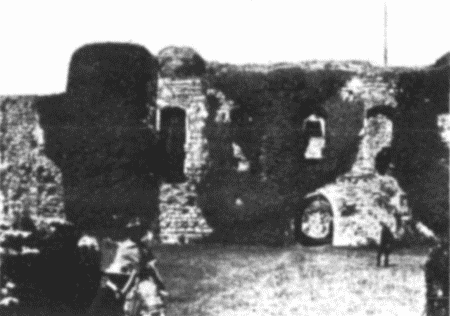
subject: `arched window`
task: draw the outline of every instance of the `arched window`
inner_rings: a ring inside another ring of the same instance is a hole
[[[326,133],[325,128],[325,119],[315,114],[312,114],[304,120],[303,127],[303,132],[308,142],[307,148],[304,154],[305,159],[314,160],[323,159],[323,151],[325,147],[326,143],[325,138]]]

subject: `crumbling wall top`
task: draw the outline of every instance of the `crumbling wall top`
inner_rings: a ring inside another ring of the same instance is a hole
[[[193,48],[187,47],[179,47],[171,46],[163,49],[159,52],[158,57],[160,68],[160,76],[163,77],[179,78],[200,77],[206,72],[206,62]]]

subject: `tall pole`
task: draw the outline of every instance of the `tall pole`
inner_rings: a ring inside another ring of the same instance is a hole
[[[387,12],[387,1],[385,1],[384,4],[384,66],[387,67],[388,63],[388,49],[387,32],[387,17],[388,19]]]
[[[6,105],[7,105],[6,99],[0,98],[0,219],[4,218],[3,217],[7,200],[4,192],[6,191],[4,187],[4,176],[7,172],[6,153],[6,147],[5,145],[6,141],[5,136],[7,129],[7,109]]]

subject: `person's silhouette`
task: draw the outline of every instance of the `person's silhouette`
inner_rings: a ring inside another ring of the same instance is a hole
[[[395,240],[394,236],[390,229],[384,222],[380,222],[381,228],[381,237],[380,244],[378,248],[377,259],[377,267],[381,266],[381,262],[383,255],[384,257],[384,265],[385,267],[389,266],[389,256],[393,249],[394,240]]]

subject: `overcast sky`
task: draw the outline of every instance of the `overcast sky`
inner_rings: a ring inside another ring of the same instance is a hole
[[[68,66],[73,51],[86,43],[105,41],[131,42],[145,45],[153,55],[167,45],[186,45],[194,47],[205,59],[233,63],[298,61],[315,59],[328,60],[359,59],[381,64],[383,60],[383,0],[313,0],[309,1],[291,0],[240,0],[216,1],[212,0],[110,1],[56,1],[41,0],[37,1],[2,1],[0,5],[0,94],[44,94],[65,91]],[[430,64],[450,49],[450,0],[431,0],[421,1],[387,0],[389,19],[389,61],[391,65],[408,65],[413,66]]]

